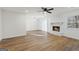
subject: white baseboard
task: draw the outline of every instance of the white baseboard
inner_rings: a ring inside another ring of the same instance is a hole
[[[9,36],[4,37],[1,39],[11,38],[21,36],[25,36],[27,34],[19,34],[21,35],[17,35]]]

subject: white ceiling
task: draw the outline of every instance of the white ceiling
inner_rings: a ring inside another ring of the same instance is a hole
[[[3,9],[16,12],[20,12],[25,13],[25,12],[27,13],[31,12],[29,13],[34,12],[38,12],[42,11],[41,7],[4,7],[1,9]],[[54,11],[53,9],[52,13],[57,14],[63,13],[74,10],[79,9],[78,7],[54,7]],[[50,6],[50,8],[51,8],[51,7]]]
[[[78,10],[79,10],[79,8],[77,7],[55,7],[54,13],[55,12],[57,14],[67,13],[71,11],[74,11],[75,9],[75,11]]]
[[[36,12],[42,9],[38,7],[3,7],[2,9],[11,11],[20,12],[26,13],[25,12],[27,13],[30,12]]]

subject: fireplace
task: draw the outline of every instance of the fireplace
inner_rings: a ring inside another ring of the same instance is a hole
[[[52,29],[54,31],[60,32],[60,26],[53,26]]]

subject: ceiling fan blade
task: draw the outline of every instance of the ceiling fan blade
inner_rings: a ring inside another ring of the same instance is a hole
[[[48,11],[47,11],[49,13],[53,13]]]
[[[54,10],[54,8],[50,8],[52,9],[47,9],[50,10]]]

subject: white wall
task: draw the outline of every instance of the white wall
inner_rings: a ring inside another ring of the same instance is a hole
[[[26,17],[26,30],[29,31],[33,30],[37,30],[37,22],[36,24],[37,21],[37,17],[36,19],[37,15],[31,14],[27,14]]]
[[[68,17],[79,15],[79,10],[75,10],[69,13],[64,14],[63,17],[64,15],[64,21],[65,19],[64,23],[65,21],[64,28],[64,36],[67,36],[72,38],[79,39],[79,28],[67,28]]]
[[[40,30],[47,31],[45,30],[46,28],[48,33],[49,32],[56,35],[62,35],[73,38],[78,39],[79,39],[79,29],[67,28],[67,18],[71,16],[79,15],[79,10],[74,10],[70,12],[61,14],[62,15],[55,15],[54,17],[52,13],[52,15],[50,14],[46,14],[46,15],[38,13],[23,14],[23,13],[14,12],[3,10],[1,13],[1,9],[0,11],[0,40],[2,38],[8,38],[18,36],[25,35],[26,33],[26,31],[35,30]],[[51,23],[54,22],[63,22],[62,26],[61,24],[60,26],[61,26],[60,30],[62,30],[60,32],[56,32],[52,31],[52,27]],[[47,21],[47,25],[46,26],[45,19]],[[1,20],[2,20],[2,25],[1,23]],[[1,15],[2,17],[2,19],[1,19]],[[2,26],[2,30],[1,28]],[[2,33],[2,37],[1,35]],[[2,15],[1,14],[2,13]]]
[[[2,37],[4,38],[8,38],[13,37],[24,35],[26,34],[26,26],[25,21],[26,23],[26,17],[25,19],[26,15],[21,13],[8,11],[4,10],[2,12],[2,21],[3,33]]]
[[[40,30],[47,31],[47,26],[46,21],[47,21],[45,16],[43,14],[39,13],[30,13],[26,15],[26,25],[27,31],[36,30]]]
[[[2,32],[3,30],[2,36],[3,40],[4,38],[8,38],[18,36],[25,35],[26,33],[26,31],[36,30],[40,30],[47,31],[47,25],[46,22],[47,22],[46,18],[47,20],[46,16],[40,13],[33,13],[25,14],[17,12],[10,11],[4,10],[2,10],[2,30],[3,28]],[[43,21],[42,22],[42,20],[43,20]]]
[[[75,16],[75,15],[79,15],[79,10],[77,9],[78,10],[74,10],[67,13],[68,12],[61,14],[63,15],[59,15],[53,16],[52,14],[51,18],[50,23],[55,22],[53,23],[58,22],[63,22],[62,26],[61,24],[60,26],[61,26],[60,30],[62,30],[60,32],[56,32],[52,31],[51,26],[53,25],[48,26],[51,27],[47,29],[51,30],[49,32],[56,35],[61,35],[66,36],[72,38],[79,39],[79,28],[68,28],[67,25],[68,17]]]
[[[41,21],[42,25],[42,29],[43,31],[47,31],[47,19],[43,20],[41,20],[42,22]]]
[[[1,8],[0,10],[0,41],[2,38],[2,22],[1,15],[2,17],[1,12]]]

